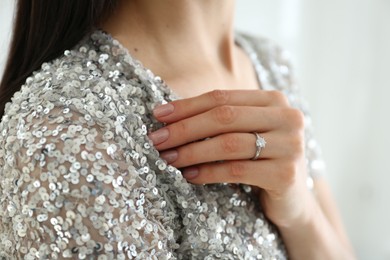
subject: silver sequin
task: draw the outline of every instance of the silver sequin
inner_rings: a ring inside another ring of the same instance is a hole
[[[101,31],[96,31],[71,50],[66,50],[62,56],[45,64],[29,78],[6,107],[5,114],[0,124],[1,205],[0,210],[0,258],[51,259],[65,258],[98,259],[286,259],[284,246],[275,228],[264,216],[249,186],[242,185],[242,189],[224,184],[197,186],[187,183],[180,171],[161,159],[146,134],[164,126],[152,117],[152,108],[178,98],[165,84],[160,77],[155,76],[138,61],[131,57],[117,41]],[[265,41],[237,34],[237,40],[253,60],[263,87],[283,90],[297,107],[302,107],[291,79],[290,68],[279,49]],[[309,134],[308,167],[317,171],[322,167],[317,145]]]

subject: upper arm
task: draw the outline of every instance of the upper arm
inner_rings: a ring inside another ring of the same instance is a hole
[[[14,123],[18,125],[19,131],[9,132],[5,149],[6,153],[5,158],[12,158],[3,167],[3,181],[2,200],[3,215],[2,232],[9,232],[2,245],[9,245],[7,249],[8,255],[47,257],[51,259],[71,257],[83,259],[90,256],[122,259],[126,257],[144,259],[148,257],[167,258],[172,255],[173,233],[169,227],[164,227],[165,212],[162,205],[163,201],[159,191],[150,180],[140,175],[140,171],[147,167],[147,161],[134,158],[142,155],[142,147],[138,144],[131,145],[128,141],[132,138],[127,134],[127,139],[116,133],[110,121],[97,123],[89,116],[70,110],[55,108],[48,114],[37,117],[30,114]]]

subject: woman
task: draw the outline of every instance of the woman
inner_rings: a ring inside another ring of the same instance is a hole
[[[1,255],[6,258],[45,259],[72,258],[87,259],[286,259],[354,259],[327,185],[319,173],[317,148],[305,123],[309,117],[300,110],[301,106],[284,53],[269,42],[233,32],[233,17],[234,1],[136,1],[19,1],[11,52],[1,85],[2,107],[13,97],[6,106],[1,126]],[[306,187],[310,176],[314,178],[313,190]]]

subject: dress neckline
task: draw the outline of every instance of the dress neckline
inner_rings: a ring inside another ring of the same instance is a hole
[[[168,99],[172,100],[181,99],[182,97],[175,92],[161,77],[145,66],[144,66],[142,62],[133,56],[125,46],[118,40],[109,33],[101,29],[97,29],[93,34],[101,34],[105,36],[112,44],[120,48],[125,59],[130,65],[134,66],[136,70],[136,74],[140,76],[141,80],[145,80],[157,86],[161,86],[161,90],[170,97]],[[269,89],[269,83],[266,76],[266,72],[256,51],[249,40],[242,33],[235,31],[235,42],[248,56],[255,71],[259,88],[265,90]]]

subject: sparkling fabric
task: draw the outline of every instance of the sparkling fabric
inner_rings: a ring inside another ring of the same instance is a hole
[[[0,256],[6,259],[55,259],[62,258],[85,259],[287,259],[284,247],[277,230],[264,216],[258,202],[249,186],[220,184],[214,185],[193,185],[186,182],[180,171],[162,160],[146,134],[163,126],[152,117],[152,110],[155,106],[178,98],[163,81],[129,55],[121,45],[104,32],[97,30],[83,40],[74,49],[65,51],[61,57],[45,64],[29,78],[8,104],[0,125],[0,179],[1,183],[0,200]],[[237,42],[250,56],[258,73],[261,84],[265,89],[278,89],[286,93],[294,105],[303,107],[291,78],[290,68],[284,55],[278,48],[266,41],[237,34]],[[317,145],[308,134],[308,167],[313,175],[321,164],[317,154]]]

